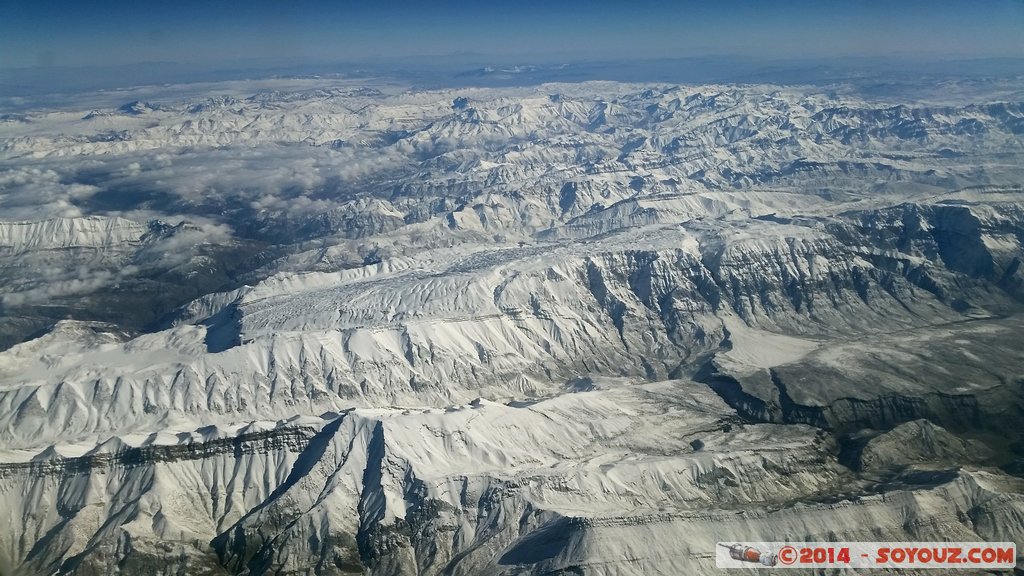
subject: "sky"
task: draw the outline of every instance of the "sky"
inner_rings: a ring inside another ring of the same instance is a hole
[[[710,0],[705,2],[637,0],[537,0],[492,2],[383,0],[291,1],[179,0],[172,2],[5,0],[0,6],[0,68],[105,66],[160,61],[202,65],[247,59],[311,62],[348,62],[472,53],[498,57],[551,60],[669,58],[721,55],[775,58],[831,58],[849,56],[897,56],[945,58],[1024,57],[1024,0],[978,0],[958,2],[939,0],[838,1]]]

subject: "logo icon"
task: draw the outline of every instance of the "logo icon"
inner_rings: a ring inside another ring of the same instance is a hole
[[[775,566],[779,560],[779,556],[770,552],[763,552],[756,548],[738,543],[733,544],[729,546],[720,543],[719,545],[727,549],[731,558],[742,562],[757,563],[771,567]],[[794,560],[790,560],[787,564]]]

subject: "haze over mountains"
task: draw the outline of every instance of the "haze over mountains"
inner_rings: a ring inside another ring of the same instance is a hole
[[[18,573],[373,574],[685,574],[713,572],[715,541],[985,540],[1024,543],[1024,349],[1024,190],[1024,79],[1006,74],[888,82],[790,83],[527,82],[511,86],[412,87],[397,79],[277,78],[86,93],[45,106],[11,105],[0,118],[0,517],[15,531],[0,537],[0,568]],[[476,75],[547,74],[543,70],[492,67]]]

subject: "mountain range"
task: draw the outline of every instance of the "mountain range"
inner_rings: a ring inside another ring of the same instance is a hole
[[[912,99],[847,86],[684,85],[589,82],[499,88],[415,89],[389,81],[284,79],[260,85],[238,82],[169,89],[166,96],[104,103],[102,94],[0,116],[0,519],[14,528],[0,539],[0,571],[30,574],[710,574],[718,541],[1011,541],[1024,546],[1024,247],[1024,85],[1018,80],[963,79]]]

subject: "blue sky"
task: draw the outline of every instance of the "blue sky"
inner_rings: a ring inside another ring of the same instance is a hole
[[[717,1],[699,2],[537,0],[488,3],[455,1],[251,1],[181,0],[173,2],[6,0],[0,8],[0,67],[116,65],[152,61],[205,64],[247,59],[278,59],[310,62],[353,61],[468,52],[527,59],[645,58],[720,55],[790,58],[821,58],[891,55],[964,58],[999,56],[1024,57],[1024,0],[930,1]]]

